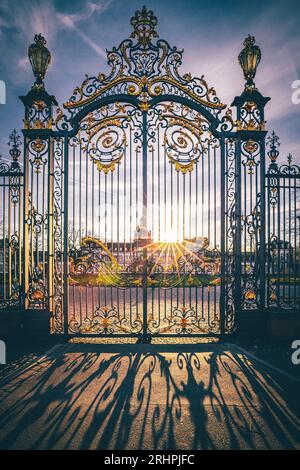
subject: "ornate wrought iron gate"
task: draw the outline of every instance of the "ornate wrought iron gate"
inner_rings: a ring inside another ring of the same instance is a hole
[[[221,185],[220,168],[220,141],[210,131],[210,123],[195,110],[175,101],[164,101],[142,111],[135,105],[119,101],[92,111],[81,122],[79,133],[70,145],[68,166],[72,179],[72,191],[69,195],[69,240],[70,244],[69,291],[70,330],[74,332],[125,333],[148,334],[207,333],[220,332],[220,311],[219,307],[221,266],[220,233],[220,193],[216,188]]]
[[[239,58],[247,81],[244,92],[231,104],[237,108],[237,120],[233,120],[231,109],[222,104],[204,79],[180,74],[182,52],[157,37],[157,18],[144,8],[131,19],[132,35],[107,54],[110,73],[87,78],[64,105],[65,113],[57,106],[55,98],[46,92],[43,81],[44,75],[39,70],[33,88],[22,100],[25,106],[24,151],[24,228],[20,219],[18,231],[23,230],[23,257],[18,286],[22,287],[21,302],[25,309],[48,309],[52,313],[51,330],[56,334],[140,336],[145,340],[152,335],[219,335],[235,331],[239,312],[251,309],[263,311],[270,300],[282,296],[280,287],[275,288],[274,273],[277,258],[266,256],[268,250],[276,251],[280,238],[269,223],[275,220],[275,203],[282,174],[273,161],[267,176],[267,197],[265,190],[265,134],[264,108],[269,98],[264,98],[252,82],[261,53],[250,35]],[[30,49],[41,51],[49,62],[45,41],[39,34]],[[299,274],[299,261],[294,248],[293,258],[294,282]],[[289,243],[300,242],[296,224]],[[249,71],[249,58],[258,60]],[[299,292],[294,288],[295,303],[299,302]],[[266,225],[266,196],[269,209]],[[295,201],[293,217],[298,214]]]

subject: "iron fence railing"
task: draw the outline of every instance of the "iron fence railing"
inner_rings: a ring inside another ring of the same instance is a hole
[[[23,224],[23,174],[18,160],[20,156],[21,152],[19,148],[21,143],[20,138],[15,130],[10,136],[9,142],[10,148],[10,161],[4,161],[0,156],[0,308],[22,307],[22,278]]]
[[[278,140],[273,132],[270,141],[271,148],[269,153],[272,160],[266,175],[267,205],[267,220],[266,243],[265,249],[266,253],[266,308],[300,310],[300,167],[292,162],[292,155],[288,155],[286,164],[278,165],[276,161],[279,154],[277,150]]]

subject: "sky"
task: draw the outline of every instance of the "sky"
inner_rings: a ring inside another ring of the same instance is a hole
[[[27,93],[33,83],[33,77],[26,50],[37,32],[45,36],[52,55],[52,62],[46,77],[46,90],[55,95],[59,103],[67,101],[75,87],[81,84],[86,74],[93,75],[108,71],[106,60],[106,51],[117,45],[131,34],[130,17],[146,3],[147,9],[152,9],[158,18],[157,30],[161,38],[166,39],[170,44],[184,50],[182,73],[189,72],[196,76],[204,75],[210,86],[214,87],[222,102],[230,105],[234,97],[242,92],[244,84],[242,73],[237,60],[244,38],[249,34],[254,35],[262,51],[262,56],[255,82],[262,95],[272,97],[266,108],[267,129],[276,131],[281,141],[281,159],[289,152],[293,154],[295,162],[300,163],[300,104],[292,103],[292,83],[300,78],[300,2],[294,0],[276,1],[190,0],[125,0],[0,0],[0,79],[6,83],[6,104],[0,104],[0,153],[6,158],[8,135],[14,127],[22,128],[23,106],[18,97]]]

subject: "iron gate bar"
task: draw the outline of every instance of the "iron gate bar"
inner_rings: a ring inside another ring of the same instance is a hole
[[[265,259],[265,242],[266,238],[265,235],[266,223],[265,214],[266,210],[265,197],[265,175],[266,171],[265,158],[265,141],[264,143],[265,136],[260,142],[260,179],[260,212],[259,216],[260,220],[260,229],[259,236],[260,238],[259,261],[258,265],[260,282],[260,302],[259,307],[260,311],[264,313],[265,307],[265,268],[266,264]]]
[[[220,237],[221,247],[221,279],[225,280],[226,272],[226,259],[225,255],[226,245],[226,225],[225,216],[226,212],[225,195],[227,192],[225,187],[226,181],[227,171],[225,159],[225,141],[223,137],[221,140],[221,174],[225,176],[221,180],[221,195],[224,195],[224,197],[221,196],[221,215],[222,213],[221,222],[221,233]],[[220,302],[221,322],[220,326],[221,334],[223,337],[226,331],[225,314],[225,282],[221,282]]]
[[[145,111],[143,111],[142,120],[142,126],[143,144],[142,152],[143,170],[143,178],[142,182],[143,188],[143,219],[146,227],[148,227],[148,191],[147,187],[148,159],[148,153],[147,130],[147,115]],[[147,245],[143,247],[143,275],[142,279],[143,291],[143,339],[147,341],[148,336],[147,325],[148,318],[147,317],[148,295],[147,283],[148,269],[147,253],[148,253]]]
[[[64,324],[63,331],[66,335],[68,331],[69,325],[69,321],[68,317],[69,311],[69,291],[68,287],[69,261],[69,252],[68,231],[68,227],[69,217],[68,213],[69,181],[68,173],[69,163],[69,147],[67,138],[64,139],[63,154],[64,167],[63,170],[64,189],[63,204],[63,266],[63,304]]]

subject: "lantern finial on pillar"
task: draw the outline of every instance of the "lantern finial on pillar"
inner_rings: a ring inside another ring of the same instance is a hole
[[[40,34],[36,34],[34,38],[34,43],[31,44],[28,49],[28,55],[36,81],[35,82],[34,87],[43,89],[44,85],[43,81],[45,77],[48,66],[51,61],[51,55],[46,45],[46,41],[44,37]]]
[[[261,51],[258,45],[255,44],[255,37],[249,34],[244,41],[244,47],[240,53],[238,57],[239,62],[243,71],[244,76],[246,80],[245,89],[254,89],[255,87],[254,80],[256,73],[258,65],[261,59]]]

